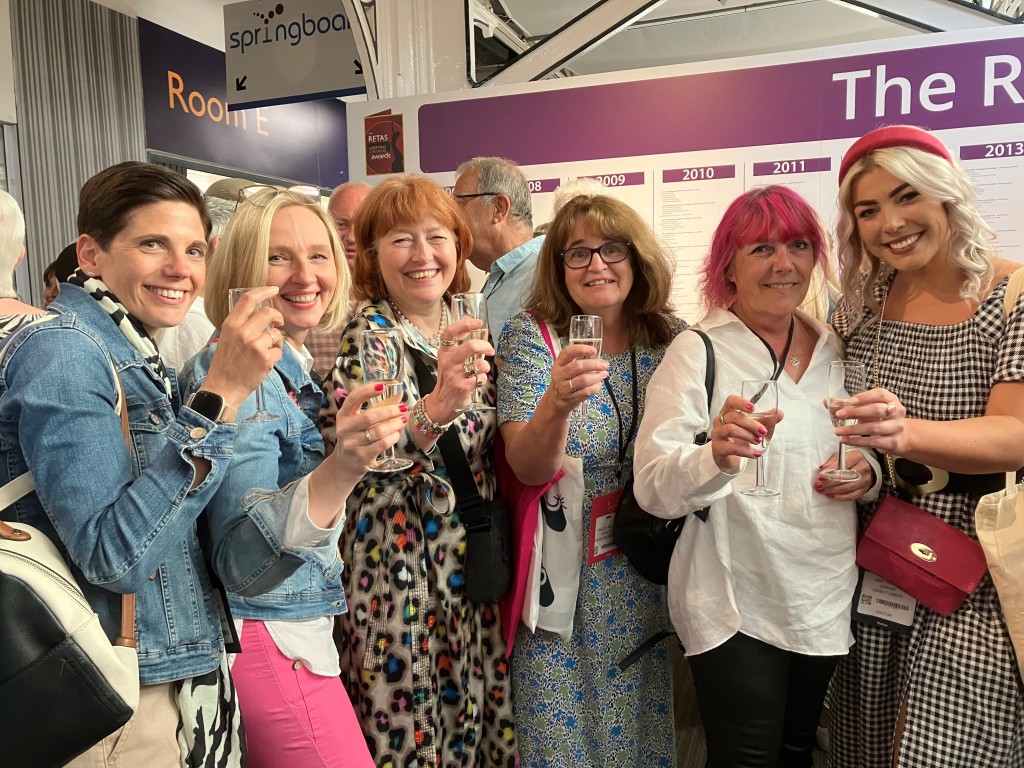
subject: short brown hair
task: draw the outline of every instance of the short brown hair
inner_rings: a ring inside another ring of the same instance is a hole
[[[243,200],[233,216],[224,235],[217,248],[217,256],[209,266],[205,290],[205,311],[211,322],[219,329],[229,313],[228,294],[230,288],[257,287],[266,285],[270,247],[270,231],[274,217],[282,209],[295,206],[307,208],[322,222],[327,232],[337,272],[337,280],[335,292],[322,317],[318,327],[323,330],[333,330],[341,326],[348,311],[349,273],[342,245],[330,217],[321,207],[295,191],[269,189],[260,192],[253,200]]]
[[[183,202],[196,208],[203,225],[206,239],[209,240],[212,223],[201,192],[190,180],[167,167],[129,160],[107,168],[92,176],[80,189],[77,221],[78,235],[88,234],[106,251],[113,238],[127,226],[128,219],[137,208],[159,202]]]
[[[465,262],[472,249],[472,236],[459,208],[450,195],[434,182],[422,176],[408,175],[389,179],[373,189],[359,207],[353,222],[357,250],[354,265],[353,289],[357,298],[371,300],[386,297],[388,292],[380,271],[376,248],[379,238],[399,226],[414,224],[430,216],[454,233],[457,256],[456,271],[447,292],[453,294],[468,291],[471,283]]]
[[[566,285],[564,267],[561,254],[568,242],[574,224],[581,219],[592,225],[608,241],[625,241],[630,243],[633,284],[623,306],[623,322],[629,345],[655,347],[671,341],[677,323],[672,316],[670,294],[673,268],[671,259],[655,234],[638,213],[621,201],[606,195],[581,195],[572,199],[559,210],[551,222],[538,260],[533,287],[525,306],[551,323],[560,335],[567,335],[570,316],[583,313],[570,296]]]

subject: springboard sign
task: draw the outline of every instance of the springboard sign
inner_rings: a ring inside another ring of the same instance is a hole
[[[365,92],[365,84],[350,23],[339,0],[251,0],[224,6],[227,101],[231,110],[347,95]]]

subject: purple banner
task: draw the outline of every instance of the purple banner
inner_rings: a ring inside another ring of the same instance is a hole
[[[662,183],[671,183],[736,178],[736,165],[719,165],[711,166],[665,170],[662,174]]]
[[[640,186],[645,184],[645,176],[644,172],[630,172],[628,173],[615,173],[585,176],[580,178],[589,178],[597,180],[606,187],[613,188],[627,186]]]
[[[550,192],[554,192],[561,184],[561,180],[557,178],[552,179],[534,179],[529,181],[530,192],[533,194]]]
[[[420,161],[423,172],[449,172],[467,158],[484,155],[503,155],[525,165],[558,163],[858,137],[881,124],[910,123],[936,130],[1024,122],[1023,36],[1011,37],[726,71],[428,104],[418,109]],[[579,114],[604,114],[603,120],[580,124]],[[609,103],[618,107],[608,114]]]
[[[812,158],[758,162],[753,163],[753,176],[796,174],[814,172],[823,172],[831,170],[831,158],[827,157]]]
[[[224,53],[140,18],[138,24],[147,149],[239,170],[239,175],[249,174],[312,184],[329,189],[349,179],[345,103],[332,99],[228,112],[226,106],[226,86]]]
[[[986,144],[960,146],[960,160],[994,159],[1008,157],[1024,157],[1024,141],[1010,141]]]

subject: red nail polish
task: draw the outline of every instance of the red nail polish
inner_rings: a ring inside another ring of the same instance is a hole
[[[403,424],[407,424],[409,419],[407,419],[409,418],[404,416],[400,418]]]
[[[822,482],[818,481],[820,482],[816,482],[814,487],[818,490],[820,490],[824,487]]]
[[[398,406],[401,413],[403,413],[408,412],[409,408],[406,404],[402,404]]]
[[[374,391],[379,392],[383,391],[384,389],[384,384],[382,383],[377,383],[376,385],[375,383]]]
[[[766,427],[760,426],[758,432],[761,436],[766,435],[768,431]]]
[[[754,453],[755,458],[761,458],[763,454],[759,452],[755,452],[755,455]]]
[[[753,403],[749,402],[744,406],[747,411],[753,412],[755,407]]]

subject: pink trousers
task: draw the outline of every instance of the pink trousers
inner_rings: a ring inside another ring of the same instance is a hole
[[[244,652],[236,657],[230,671],[236,687],[246,735],[250,768],[373,768],[373,763],[352,706],[339,678],[317,675],[282,654],[262,621],[244,620],[241,642]]]

